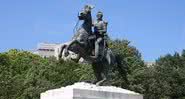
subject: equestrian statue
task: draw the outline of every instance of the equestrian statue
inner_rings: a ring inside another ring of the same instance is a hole
[[[94,22],[92,19],[91,12],[93,8],[93,6],[87,5],[85,5],[83,9],[78,15],[78,19],[83,22],[80,28],[78,28],[74,36],[71,41],[61,46],[60,54],[59,54],[58,58],[61,59],[65,59],[65,58],[70,56],[70,53],[74,53],[77,55],[75,59],[71,59],[74,60],[76,62],[80,62],[78,61],[82,58],[86,61],[92,65],[95,77],[96,77],[96,80],[91,83],[93,83],[97,85],[105,85],[106,81],[110,78],[109,76],[109,72],[110,68],[116,64],[115,56],[113,54],[111,50],[108,46],[107,41],[108,40],[107,29],[108,22],[104,21],[103,18],[103,13],[99,11],[96,16],[97,18]]]

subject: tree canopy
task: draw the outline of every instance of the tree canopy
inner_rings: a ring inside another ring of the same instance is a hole
[[[0,54],[0,99],[39,99],[41,93],[47,90],[57,88],[64,86],[70,85],[76,82],[95,79],[91,65],[85,64],[80,64],[70,61],[57,60],[53,57],[47,58],[43,58],[39,56],[23,50],[12,49],[7,52],[1,53]],[[126,40],[114,40],[109,42],[109,46],[112,50],[115,55],[118,64],[117,66],[113,66],[110,72],[112,76],[111,85],[116,86],[134,91],[143,94],[145,99],[185,99],[185,50],[182,51],[182,53],[175,53],[174,55],[168,54],[166,56],[160,57],[157,59],[155,64],[149,67],[145,65],[142,59],[141,54],[136,47],[130,45],[130,42]]]
[[[145,94],[146,97],[151,97],[146,99],[185,99],[185,56],[185,50],[183,50],[181,55],[179,55],[181,54],[176,52],[174,55],[168,54],[156,60],[156,64],[153,66],[148,68],[145,73],[146,73],[145,76],[147,79],[145,85],[146,89]]]

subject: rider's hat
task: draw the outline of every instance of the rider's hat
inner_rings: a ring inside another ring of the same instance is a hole
[[[101,15],[103,18],[103,12],[99,11],[98,10],[97,15]]]

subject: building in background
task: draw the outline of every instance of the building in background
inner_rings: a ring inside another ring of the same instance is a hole
[[[58,56],[60,52],[59,53],[60,49],[60,46],[63,44],[57,43],[39,43],[37,46],[37,50],[33,52],[33,53],[38,55],[42,57],[50,57],[55,56],[53,57],[58,57]]]
[[[157,63],[153,62],[145,62],[145,64],[148,68],[149,67],[153,66]]]

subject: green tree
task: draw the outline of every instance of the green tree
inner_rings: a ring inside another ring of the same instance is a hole
[[[20,50],[13,49],[5,53],[0,53],[0,88],[3,90],[0,90],[0,99],[39,99],[40,93],[50,89],[62,87],[60,86],[66,86],[74,83],[80,81],[93,78],[91,66],[78,64],[74,62],[70,61],[64,62],[66,61],[58,61],[54,58],[53,57],[47,58],[43,58],[37,55],[35,55],[29,52]]]
[[[146,88],[148,89],[145,93],[146,99],[181,99],[185,99],[185,66],[184,61],[185,63],[184,55],[184,51],[183,51],[181,56],[180,54],[176,52],[174,55],[169,54],[165,55],[167,56],[161,57],[157,60],[156,61],[156,65],[150,68],[151,71],[148,74],[148,83]],[[150,75],[151,74],[153,75]]]
[[[144,64],[144,61],[142,60],[141,53],[133,46],[131,46],[129,41],[125,40],[115,40],[109,43],[110,47],[113,51],[115,55],[116,59],[118,63],[119,64],[115,67],[114,68],[115,75],[114,76],[113,85],[114,85],[131,90],[133,90],[140,93],[143,93],[143,84],[142,86],[143,78],[143,73],[146,67]]]
[[[80,64],[70,61],[57,60],[53,57],[47,58],[43,58],[39,56],[26,51],[18,50],[14,49],[4,53],[0,53],[0,88],[4,90],[0,90],[0,98],[3,99],[39,99],[40,93],[50,89],[58,88],[64,86],[70,85],[76,82],[95,79],[91,65],[85,64]],[[154,95],[153,93],[146,93],[146,91],[150,91],[149,85],[153,82],[154,77],[156,77],[155,73],[155,69],[151,69],[146,67],[141,57],[141,53],[133,46],[131,46],[129,41],[125,40],[114,40],[109,43],[109,46],[113,51],[117,60],[118,65],[114,66],[113,67],[111,72],[112,76],[112,82],[111,80],[112,85],[118,86],[124,88],[135,91],[141,93],[145,93],[149,96]],[[147,73],[151,73],[148,71],[151,71],[152,76],[148,76]],[[181,60],[185,59],[185,58],[181,59]]]

